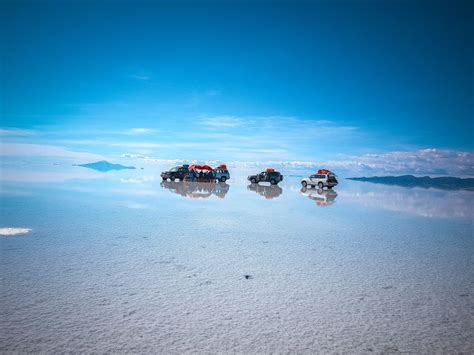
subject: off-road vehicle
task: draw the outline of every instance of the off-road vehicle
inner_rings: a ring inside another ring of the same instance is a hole
[[[161,176],[164,181],[169,179],[171,181],[178,179],[179,181],[183,181],[186,175],[187,176],[189,172],[189,165],[184,165],[180,166],[174,167],[168,171],[161,172]]]
[[[252,183],[266,182],[270,182],[273,186],[277,184],[281,181],[283,180],[283,175],[273,169],[269,168],[259,174],[255,175],[249,175],[247,179]]]
[[[225,164],[222,164],[213,170],[214,174],[214,176],[217,181],[224,182],[229,179],[230,179],[230,174]]]
[[[329,189],[331,189],[338,184],[338,182],[334,173],[330,172],[320,173],[318,171],[318,174],[315,174],[301,180],[301,183],[304,188],[309,187],[317,187],[322,190],[325,186]]]

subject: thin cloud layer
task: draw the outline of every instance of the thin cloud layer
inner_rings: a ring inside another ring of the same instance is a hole
[[[59,146],[37,144],[21,143],[2,143],[0,145],[0,156],[39,157],[52,157],[73,159],[79,161],[94,159],[99,160],[103,159],[102,155],[86,152],[82,152],[72,151]]]
[[[244,170],[265,168],[270,166],[275,168],[302,171],[314,170],[322,167],[329,168],[343,176],[403,175],[408,174],[417,175],[470,177],[474,175],[474,153],[453,150],[423,149],[412,151],[399,151],[380,154],[369,154],[358,156],[348,156],[339,160],[325,161],[277,160],[245,161],[236,160],[226,162],[231,168]],[[176,159],[164,159],[138,154],[124,154],[123,158],[138,159],[151,163],[174,165],[179,164],[200,162],[196,160]],[[221,160],[209,160],[209,164],[219,164]]]
[[[438,175],[466,177],[467,176],[474,176],[474,153],[464,151],[433,149],[424,149],[412,151],[398,151],[380,154],[368,154],[360,156],[346,158],[327,162],[328,167],[342,170],[354,175],[402,175],[406,174],[419,175],[429,175],[434,176]]]
[[[212,117],[206,118],[200,121],[201,124],[215,129],[229,128],[233,128],[239,126],[241,126],[245,124],[245,120],[238,118],[234,116],[215,116],[217,117]]]
[[[149,128],[132,128],[126,133],[134,135],[138,135],[151,134],[157,132],[157,129]]]
[[[31,130],[20,129],[16,128],[9,128],[7,129],[0,129],[0,136],[6,137],[11,136],[30,136],[35,134],[35,132]]]

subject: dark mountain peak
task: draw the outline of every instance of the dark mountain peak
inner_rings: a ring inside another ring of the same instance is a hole
[[[105,172],[114,170],[135,169],[135,167],[131,166],[124,166],[120,164],[114,164],[104,160],[105,161],[100,161],[92,163],[83,164],[79,164],[76,166],[79,166],[91,169],[102,172]]]

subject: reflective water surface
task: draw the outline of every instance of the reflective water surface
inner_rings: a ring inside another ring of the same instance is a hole
[[[337,196],[337,192],[332,189],[319,189],[303,187],[301,190],[301,194],[315,201],[317,206],[322,207],[330,206],[334,203]]]
[[[229,185],[224,182],[202,182],[180,181],[163,181],[159,184],[163,187],[171,191],[184,197],[193,198],[208,198],[213,195],[214,195],[220,198],[225,198],[225,196],[229,190]]]
[[[378,185],[344,180],[334,190],[302,189],[298,177],[289,177],[277,186],[249,184],[244,175],[232,172],[232,179],[225,184],[162,182],[157,167],[103,173],[72,166],[41,166],[31,170],[15,167],[1,169],[1,228],[10,228],[5,235],[0,235],[0,347],[1,351],[84,352],[245,352],[432,353],[472,353],[474,276],[473,272],[473,193],[468,191],[446,191]]]
[[[262,183],[252,183],[247,186],[248,191],[253,191],[262,196],[266,199],[271,199],[279,197],[283,192],[283,190],[280,186]]]

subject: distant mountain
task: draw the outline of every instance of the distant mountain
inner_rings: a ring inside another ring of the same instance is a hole
[[[99,162],[83,164],[79,164],[76,166],[79,166],[95,170],[102,172],[105,172],[114,170],[135,169],[135,167],[131,166],[124,166],[120,164],[113,164],[109,162],[105,161],[99,161]]]
[[[461,189],[474,190],[474,178],[441,177],[432,178],[428,176],[422,177],[416,177],[412,175],[402,175],[404,176],[364,177],[359,177],[347,178],[350,180],[362,181],[367,182],[401,186],[410,187],[439,188],[438,189],[458,190]]]

